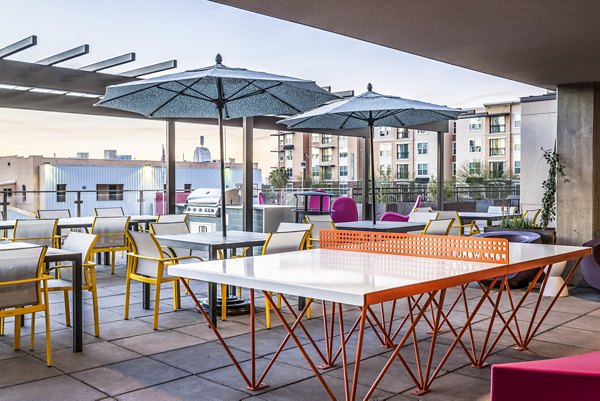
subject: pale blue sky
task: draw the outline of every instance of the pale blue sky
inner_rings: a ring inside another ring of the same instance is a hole
[[[119,1],[31,0],[26,2],[2,0],[3,20],[0,26],[0,48],[35,33],[38,37],[38,45],[10,58],[22,61],[35,61],[85,43],[90,44],[90,54],[60,65],[76,68],[104,59],[134,51],[138,57],[136,62],[105,71],[114,73],[170,59],[177,59],[180,71],[213,64],[216,52],[222,53],[225,64],[315,80],[321,85],[330,85],[335,90],[353,89],[358,93],[363,92],[367,82],[372,82],[376,91],[457,107],[474,107],[490,102],[516,100],[521,96],[544,93],[542,89],[459,68],[338,35],[200,0],[139,0]],[[77,150],[90,152],[92,156],[99,156],[103,148],[116,148],[122,153],[132,153],[139,158],[158,158],[165,129],[161,123],[0,109],[0,135],[3,145],[0,155],[19,154],[73,155]],[[183,153],[190,157],[200,134],[206,135],[209,146],[214,144],[215,129],[211,127],[182,127],[178,134],[178,158]],[[239,157],[238,131],[230,130],[229,156]],[[261,137],[265,144],[264,150],[272,146],[265,132]],[[257,159],[270,156],[266,152]],[[143,145],[138,139],[144,134]]]

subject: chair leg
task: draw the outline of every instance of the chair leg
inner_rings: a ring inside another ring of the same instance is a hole
[[[221,284],[221,320],[224,321],[226,320],[227,312],[227,289],[228,291],[227,285],[223,284]]]
[[[310,305],[307,311],[307,318],[309,321],[312,317],[311,311],[311,307]],[[310,301],[310,299],[307,299],[307,301]]]
[[[271,305],[269,301],[265,298],[265,311],[266,317],[265,315],[266,323],[265,325],[266,329],[270,329],[271,327],[271,318],[270,313]],[[272,294],[270,293],[269,293],[270,295]]]
[[[44,290],[44,300],[46,309],[45,312],[46,337],[46,345],[47,365],[48,367],[52,366],[51,342],[50,325],[50,312],[49,308],[48,289],[46,282]]]
[[[94,328],[94,333],[95,337],[99,337],[99,329],[98,302],[96,282],[96,277],[94,268],[90,268],[90,281],[92,296],[93,306]]]
[[[35,331],[35,322],[36,316],[35,312],[33,312],[31,318],[31,325],[30,344],[30,350],[33,351],[34,351],[35,341],[35,335],[34,337]]]
[[[160,305],[160,297],[161,281],[157,278],[156,285],[155,297],[154,310],[153,329],[158,331],[158,317]]]
[[[5,334],[5,318],[0,318],[0,336],[4,336]]]
[[[281,305],[282,301],[281,298],[281,294],[278,293],[277,296],[277,309],[281,310]]]
[[[63,291],[64,299],[65,316],[66,326],[71,326],[70,306],[69,303],[69,292],[70,291],[67,290]]]
[[[237,294],[238,298],[241,298],[242,296],[242,287],[238,286],[237,289]]]
[[[14,329],[14,350],[17,351],[20,349],[21,325],[21,320],[22,316],[21,315],[17,315],[15,316]]]
[[[172,282],[173,290],[173,300],[174,310],[176,311],[180,309],[181,307],[180,286],[180,284],[178,280]]]

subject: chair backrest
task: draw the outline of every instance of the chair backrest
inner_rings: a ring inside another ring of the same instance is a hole
[[[264,255],[277,253],[290,252],[302,250],[305,248],[305,242],[308,235],[308,231],[288,231],[286,232],[281,232],[271,233],[264,244],[262,254]]]
[[[431,212],[434,210],[430,207],[415,207],[413,211],[416,212]]]
[[[94,248],[96,249],[120,247],[124,247],[126,243],[126,234],[130,217],[126,216],[122,216],[120,217],[96,217],[91,229],[91,233],[99,236],[99,237],[95,244]]]
[[[57,219],[25,219],[23,220],[16,220],[15,227],[13,231],[13,240],[17,241],[26,241],[30,243],[52,247],[54,243],[54,237],[56,233]]]
[[[95,215],[98,217],[117,217],[124,216],[124,212],[122,208],[123,207],[108,207],[106,208],[94,208]]]
[[[516,207],[498,206],[489,206],[487,212],[490,213],[497,213],[510,214],[514,214],[518,211]]]
[[[358,221],[358,211],[356,203],[353,198],[347,197],[339,197],[334,200],[332,204],[332,208],[331,215],[332,219],[335,223],[348,222]]]
[[[136,231],[127,231],[128,238],[129,237],[133,253],[139,255],[152,258],[163,259],[163,252],[160,245],[152,233]],[[133,268],[132,272],[151,277],[157,277],[160,262],[157,260],[138,258],[133,257]]]
[[[422,201],[422,196],[420,195],[419,194],[412,209],[410,210],[413,210],[420,207],[420,205]]]
[[[31,247],[0,250],[0,283],[4,283],[21,280],[29,280],[41,277],[44,256],[46,252],[46,247],[42,246]],[[0,285],[0,309],[19,307],[40,304],[40,281],[33,281],[25,283],[8,285]]]
[[[324,229],[336,229],[335,225],[330,215],[307,215],[305,220],[307,224],[312,224],[313,226],[310,232],[311,239],[318,240],[320,237],[320,231]]]
[[[409,222],[413,222],[424,223],[428,222],[430,220],[436,220],[438,217],[438,212],[412,212],[409,216]]]
[[[71,214],[69,209],[58,209],[54,210],[38,210],[37,213],[37,217],[38,219],[59,218],[67,218],[71,217]]]
[[[92,252],[94,245],[98,238],[97,235],[71,231],[61,247],[61,249],[79,253],[82,255],[82,263],[89,263],[92,258]],[[66,268],[68,269],[61,269],[60,279],[72,281],[72,269]]]
[[[281,222],[278,227],[276,232],[280,232],[301,231],[308,231],[310,232],[313,226],[312,224],[302,223],[295,223]]]
[[[322,199],[322,210],[326,211],[331,209],[329,207],[330,197],[328,196],[309,196],[309,203],[308,208],[312,210],[320,210],[321,205],[320,207],[321,197]],[[321,192],[325,193],[325,191],[320,189],[316,189],[318,190],[314,190],[314,192]]]
[[[259,205],[263,205],[267,203],[266,202],[264,194],[263,195],[262,191],[259,191],[258,194],[258,203]]]
[[[186,222],[189,215],[185,214],[166,214],[164,215],[159,215],[157,219],[158,224],[159,223],[169,223],[182,222]]]
[[[165,235],[188,234],[190,231],[188,225],[184,222],[180,222],[164,223],[159,222],[155,223],[150,223],[150,227],[151,231],[154,235]],[[188,256],[192,254],[191,249],[168,247],[174,253],[173,257],[177,257]]]
[[[537,225],[537,220],[541,212],[541,209],[528,209],[530,210],[525,210],[522,216],[524,218],[530,219],[533,225]]]
[[[448,235],[454,223],[454,217],[449,219],[430,220],[423,231],[423,234],[432,235]]]

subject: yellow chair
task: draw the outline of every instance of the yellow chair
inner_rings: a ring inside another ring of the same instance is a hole
[[[307,215],[305,218],[305,223],[312,224],[312,228],[310,231],[307,248],[311,249],[319,247],[320,233],[321,230],[327,230],[336,229],[335,225],[330,215]]]
[[[130,217],[124,216],[118,216],[114,217],[96,217],[91,228],[90,233],[99,236],[94,246],[93,253],[109,253],[111,257],[110,258],[111,274],[114,274],[115,266],[115,255],[117,251],[128,251],[129,247],[127,242],[127,238],[126,234],[129,224]]]
[[[36,312],[44,312],[45,316],[46,336],[46,357],[48,366],[52,365],[49,305],[47,280],[52,277],[43,273],[44,259],[47,250],[47,246],[35,246],[23,248],[0,250],[0,319],[2,323],[2,335],[4,330],[4,320],[8,317],[14,317],[14,351],[20,350],[21,326],[22,315],[32,314],[30,341],[30,349],[34,351],[35,316]]]
[[[303,230],[299,231],[289,231],[270,233],[262,249],[262,255],[266,255],[279,253],[299,251],[306,249],[306,244],[310,234],[309,230]],[[271,323],[270,314],[271,306],[269,302],[265,299],[266,326],[267,330],[271,328]],[[280,308],[280,299],[278,302]]]
[[[71,232],[65,240],[62,249],[76,252],[82,254],[83,280],[82,290],[90,291],[92,295],[94,326],[94,335],[99,338],[98,298],[97,293],[95,265],[92,260],[94,245],[98,238],[96,235],[76,232]],[[58,278],[49,279],[48,284],[50,292],[62,291],[64,295],[65,318],[67,327],[71,325],[70,317],[69,298],[69,291],[73,290],[72,275],[72,265],[67,265],[61,264],[54,267],[60,273]]]
[[[525,218],[530,219],[533,225],[537,227],[539,224],[537,221],[539,216],[541,213],[541,209],[528,209],[530,210],[525,210],[523,214],[522,213],[522,218],[525,219]]]
[[[426,225],[421,234],[434,235],[448,235],[454,223],[454,217],[449,219],[445,219],[429,220]]]
[[[94,212],[96,217],[122,217],[124,216],[124,212],[122,208],[123,207],[107,207],[105,208],[94,208]]]
[[[165,266],[180,263],[187,260],[195,259],[202,262],[204,260],[194,255],[187,256],[173,257],[166,254],[152,233],[144,232],[128,231],[127,234],[133,251],[126,254],[130,257],[127,264],[125,310],[124,317],[128,321],[129,311],[129,304],[131,280],[154,285],[156,289],[155,291],[154,314],[153,329],[158,330],[158,318],[161,284],[164,282],[173,282],[174,311],[180,309],[180,285],[178,277],[168,276],[165,270]]]
[[[457,236],[469,236],[480,233],[480,229],[479,228],[474,220],[467,224],[463,224],[460,216],[458,211],[440,211],[438,215],[438,219],[447,219],[454,218],[454,224],[451,229],[449,234]]]
[[[188,215],[186,214],[166,214],[164,215],[159,215],[157,219],[157,223],[167,223],[186,222],[187,224]]]
[[[15,242],[20,241],[25,241],[29,243],[51,247],[58,247],[59,245],[60,237],[56,235],[58,219],[54,218],[52,219],[28,219],[16,220],[15,226],[13,232],[13,237],[10,239]]]

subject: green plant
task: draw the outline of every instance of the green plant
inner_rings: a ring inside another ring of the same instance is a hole
[[[451,200],[453,199],[455,184],[455,180],[452,178],[444,181],[444,185],[443,192],[445,201]],[[435,201],[437,198],[437,177],[431,176],[429,181],[427,185],[427,191],[428,199]]]
[[[532,229],[536,228],[531,219],[520,217],[515,218],[503,218],[500,222],[500,227],[504,228],[513,229]]]
[[[550,222],[554,220],[556,216],[556,199],[557,177],[563,178],[565,183],[569,181],[566,178],[565,166],[561,161],[559,155],[556,151],[556,144],[553,150],[542,148],[543,153],[543,157],[546,161],[548,165],[548,177],[542,184],[543,190],[541,219],[540,220],[540,224],[542,228],[547,228]]]
[[[270,172],[268,180],[270,185],[274,188],[285,188],[287,183],[289,179],[284,168],[275,168]]]

